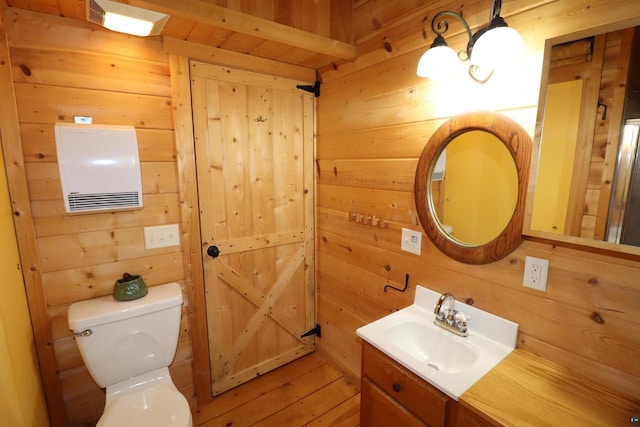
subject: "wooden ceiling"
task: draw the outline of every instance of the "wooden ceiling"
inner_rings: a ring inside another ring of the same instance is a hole
[[[355,59],[356,51],[354,45],[319,33],[328,33],[329,22],[339,22],[344,27],[351,25],[353,3],[343,0],[324,2],[324,10],[308,11],[299,11],[303,13],[312,13],[306,21],[326,22],[324,30],[314,32],[296,28],[304,26],[302,22],[303,18],[298,19],[298,25],[294,22],[287,25],[277,22],[278,7],[291,9],[297,3],[262,0],[253,1],[253,9],[267,4],[271,5],[272,20],[217,5],[215,0],[115,0],[131,5],[168,14],[170,18],[162,32],[161,36],[205,45],[297,65],[318,70],[337,62],[343,62]],[[81,20],[86,20],[86,0],[0,0],[0,5]],[[343,39],[351,38],[350,28],[338,35]],[[299,5],[313,5],[319,2],[307,1],[298,1]]]

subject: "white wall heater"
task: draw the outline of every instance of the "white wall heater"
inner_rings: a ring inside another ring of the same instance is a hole
[[[55,134],[59,169],[66,213],[85,213],[122,210],[140,209],[143,205],[139,156],[135,128],[131,126],[97,125],[59,123],[55,124]]]

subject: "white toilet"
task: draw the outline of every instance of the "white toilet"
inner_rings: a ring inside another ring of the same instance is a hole
[[[148,288],[148,295],[135,300],[122,302],[109,296],[73,303],[68,309],[68,324],[73,333],[83,359],[91,375],[100,387],[106,387],[106,402],[104,412],[97,425],[101,427],[150,426],[193,427],[189,404],[173,383],[168,368],[174,357],[177,345],[180,324],[182,297],[181,290],[177,282]]]

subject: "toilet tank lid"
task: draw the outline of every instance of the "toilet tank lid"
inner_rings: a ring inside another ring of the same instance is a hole
[[[70,305],[68,311],[68,324],[71,330],[76,331],[124,319],[138,316],[179,305],[182,303],[182,293],[179,284],[175,283],[149,287],[148,294],[141,298],[129,301],[117,301],[111,295],[77,302]]]

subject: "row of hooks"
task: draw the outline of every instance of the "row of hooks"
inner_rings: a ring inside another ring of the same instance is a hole
[[[349,214],[349,221],[361,224],[373,226],[373,227],[386,228],[387,226],[386,221],[379,217],[375,215],[371,215],[350,211]]]

